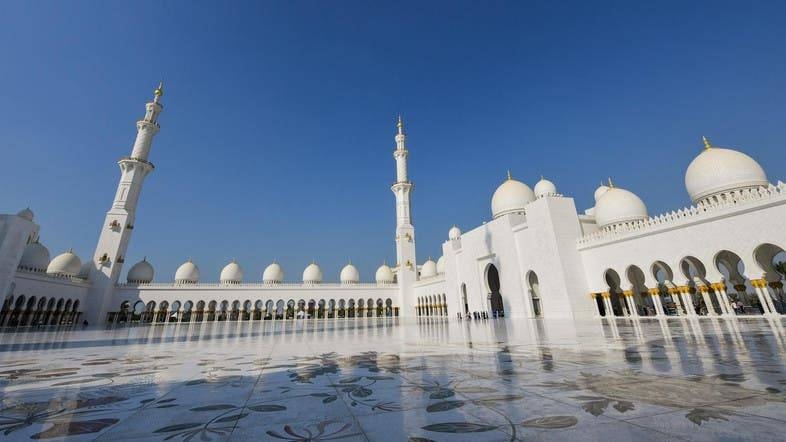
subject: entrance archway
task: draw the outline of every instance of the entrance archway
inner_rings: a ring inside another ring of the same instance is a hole
[[[537,275],[534,271],[529,271],[527,278],[527,283],[529,288],[530,300],[531,300],[533,316],[536,317],[541,317],[541,300],[539,286],[539,281]]]
[[[488,264],[486,271],[486,280],[489,293],[488,297],[490,308],[492,315],[499,317],[504,317],[504,307],[502,297],[500,291],[500,282],[498,268],[493,264]]]

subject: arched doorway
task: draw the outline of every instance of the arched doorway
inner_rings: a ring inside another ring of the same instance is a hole
[[[461,286],[461,290],[462,302],[464,313],[465,316],[469,314],[469,309],[468,304],[467,293],[466,284],[462,282]]]
[[[504,317],[504,307],[502,297],[500,291],[500,282],[498,268],[493,264],[488,264],[486,271],[486,280],[489,293],[488,298],[491,311],[493,316],[500,317]]]
[[[533,270],[528,273],[527,281],[529,288],[529,292],[531,300],[533,316],[536,317],[541,317],[541,300],[539,287],[539,283],[537,275]]]

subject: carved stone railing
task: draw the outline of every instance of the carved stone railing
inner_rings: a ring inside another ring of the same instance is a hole
[[[777,185],[770,185],[766,187],[752,188],[728,192],[706,199],[695,205],[642,220],[614,225],[586,235],[577,240],[577,247],[580,249],[604,243],[673,228],[702,221],[737,210],[744,210],[786,200],[786,184],[778,180]]]

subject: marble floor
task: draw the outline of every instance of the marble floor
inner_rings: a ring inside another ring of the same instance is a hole
[[[476,321],[437,318],[416,320],[370,318],[343,320],[236,322],[142,326],[113,329],[0,332],[0,431],[4,440],[160,440],[185,441],[242,440],[300,441],[311,440],[383,441],[572,440],[786,440],[786,336],[783,319],[748,318],[716,319],[549,321],[519,319]]]

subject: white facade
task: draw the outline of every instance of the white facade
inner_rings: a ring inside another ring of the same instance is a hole
[[[154,166],[148,161],[161,112],[163,90],[160,85],[137,126],[138,134],[130,156],[119,160],[121,172],[117,193],[99,233],[94,256],[83,264],[70,250],[50,260],[49,251],[39,241],[39,229],[29,208],[14,215],[0,215],[0,292],[5,300],[0,316],[0,325],[64,324],[87,318],[93,323],[287,319],[291,318],[318,319],[381,316],[488,316],[574,318],[601,316],[673,316],[755,314],[775,315],[784,313],[783,277],[786,240],[786,184],[770,184],[762,168],[752,158],[736,150],[712,147],[705,139],[705,148],[687,168],[686,187],[695,206],[651,217],[641,197],[610,182],[594,191],[595,206],[580,213],[572,198],[558,194],[556,184],[543,178],[532,188],[510,176],[492,193],[490,220],[464,232],[454,225],[442,247],[443,255],[436,262],[430,258],[418,266],[411,196],[413,185],[407,173],[408,155],[403,123],[399,117],[395,139],[396,180],[391,187],[395,197],[397,262],[392,267],[381,265],[372,283],[364,283],[351,262],[335,273],[339,282],[325,282],[322,268],[315,261],[304,268],[300,283],[287,283],[280,263],[269,264],[259,282],[244,277],[242,265],[233,260],[221,270],[218,282],[202,282],[198,265],[189,259],[179,267],[171,283],[154,283],[155,269],[146,259],[132,266],[125,282],[119,280],[131,236],[143,182]]]

